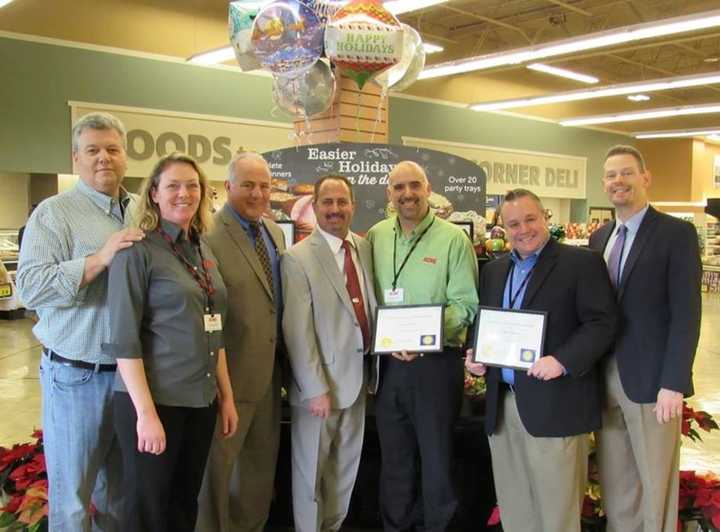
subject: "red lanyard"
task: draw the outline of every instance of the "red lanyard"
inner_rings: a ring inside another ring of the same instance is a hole
[[[180,261],[196,282],[205,293],[208,301],[208,307],[207,311],[212,313],[212,297],[215,291],[209,271],[209,261],[205,261],[202,252],[201,246],[198,244],[197,248],[201,261],[201,266],[202,276],[198,271],[198,267],[194,266],[180,251],[178,247],[169,234],[159,227],[156,229],[170,246],[172,252]]]

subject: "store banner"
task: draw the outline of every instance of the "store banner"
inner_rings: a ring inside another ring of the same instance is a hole
[[[520,187],[529,189],[541,197],[555,198],[586,199],[587,158],[567,155],[516,150],[411,137],[402,137],[403,145],[440,150],[457,155],[472,161],[483,168],[487,176],[487,195],[504,195],[507,190]]]
[[[159,158],[175,151],[189,154],[199,162],[203,170],[211,180],[222,181],[226,179],[228,164],[233,154],[241,147],[260,152],[294,145],[292,126],[288,124],[238,119],[234,118],[119,106],[76,102],[70,102],[72,123],[85,114],[100,111],[112,114],[121,120],[127,128],[128,177],[147,177]]]
[[[479,227],[485,212],[486,178],[483,169],[471,161],[456,155],[431,149],[382,144],[348,143],[329,143],[272,151],[263,154],[270,164],[273,181],[271,205],[276,220],[293,220],[301,233],[310,230],[315,223],[315,219],[311,204],[313,185],[319,177],[329,174],[340,174],[348,178],[353,184],[356,207],[353,229],[363,233],[392,210],[387,199],[388,174],[398,162],[406,160],[414,161],[424,168],[430,182],[432,192],[429,203],[441,217],[459,221],[464,220],[476,222]]]

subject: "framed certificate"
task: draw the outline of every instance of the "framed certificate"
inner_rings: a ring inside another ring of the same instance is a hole
[[[478,317],[476,321],[474,351],[473,360],[487,365],[519,369],[528,369],[541,357],[543,352],[547,313],[538,311],[516,310],[480,306],[478,313]]]
[[[283,232],[284,234],[286,247],[292,246],[295,242],[295,222],[291,220],[282,220],[276,222]]]
[[[441,352],[443,348],[444,305],[411,305],[381,306],[377,308],[372,345],[372,353],[378,355],[404,351],[411,353],[420,353]]]
[[[471,241],[474,241],[474,223],[471,221],[453,221],[452,223],[460,227],[467,234]]]

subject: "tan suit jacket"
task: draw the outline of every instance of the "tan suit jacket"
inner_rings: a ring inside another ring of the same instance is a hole
[[[278,337],[277,312],[271,289],[253,246],[244,229],[236,218],[230,207],[226,204],[215,216],[215,226],[207,236],[207,240],[217,259],[220,272],[227,288],[228,306],[226,322],[223,326],[229,373],[236,402],[257,402],[264,396],[272,378]],[[273,222],[264,218],[264,223],[280,255],[285,250],[284,232]]]
[[[281,265],[284,299],[283,329],[293,373],[289,394],[290,404],[299,405],[310,398],[326,393],[330,393],[332,409],[345,409],[354,403],[362,389],[364,361],[362,335],[346,287],[344,278],[338,267],[329,245],[316,229],[309,237],[291,248],[283,255]],[[372,254],[370,244],[355,234],[351,234],[363,273],[366,304],[371,328],[376,306],[373,285]],[[374,391],[377,384],[376,366],[374,363],[368,386]]]

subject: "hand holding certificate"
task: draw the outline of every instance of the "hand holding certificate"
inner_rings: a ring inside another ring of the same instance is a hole
[[[478,314],[475,338],[473,361],[488,365],[519,369],[529,369],[542,356],[546,321],[546,313],[533,311],[514,310],[486,307],[480,307]]]
[[[443,348],[443,337],[444,305],[408,305],[406,306],[386,306],[378,307],[376,316],[372,347],[372,353],[377,354],[388,354],[404,352],[415,353],[440,352]]]

